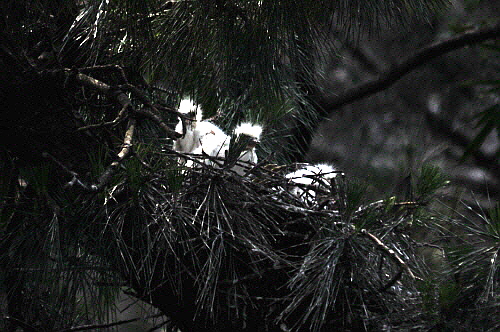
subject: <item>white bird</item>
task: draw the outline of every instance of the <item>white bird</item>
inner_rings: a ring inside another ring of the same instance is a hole
[[[230,137],[224,133],[221,129],[212,123],[208,121],[202,121],[197,126],[195,134],[198,139],[199,144],[192,152],[195,154],[202,154],[203,152],[210,156],[215,157],[224,157],[225,155],[224,151],[229,144]],[[211,160],[206,160],[205,163],[208,164],[216,165],[215,163],[210,161]]]
[[[233,131],[236,138],[233,142],[244,142],[245,145],[235,164],[231,169],[241,176],[245,174],[248,169],[248,163],[252,163],[256,164],[258,161],[255,148],[260,139],[262,131],[262,127],[258,125],[254,125],[249,123],[242,123]],[[229,136],[216,135],[211,137],[207,137],[201,144],[204,152],[213,157],[222,158],[226,158],[230,150],[230,144],[231,140]],[[214,167],[221,167],[221,161],[206,161]],[[247,163],[247,167],[243,167],[243,163]]]
[[[173,145],[173,149],[178,152],[183,153],[192,153],[196,149],[199,144],[196,135],[195,130],[199,121],[201,121],[202,112],[200,107],[196,105],[189,99],[183,99],[179,105],[178,112],[189,118],[186,120],[185,131],[183,131],[183,124],[180,118],[176,126],[175,131],[184,134],[183,137],[178,138]]]
[[[339,173],[333,166],[326,164],[316,164],[312,165],[307,165],[297,170],[286,175],[286,178],[299,185],[311,186],[313,188],[309,189],[298,186],[292,186],[290,192],[301,199],[301,200],[309,205],[314,205],[316,198],[316,193],[314,188],[320,188],[328,189],[330,180],[336,177]]]
[[[222,143],[229,140],[228,136],[216,125],[208,121],[202,121],[202,108],[195,104],[189,99],[183,99],[180,104],[178,111],[188,117],[184,134],[184,136],[176,140],[173,147],[175,151],[182,153],[202,154],[203,150],[206,154],[212,155],[212,151],[215,146],[224,144]],[[182,132],[183,130],[182,121],[180,121],[176,126],[176,132]],[[193,164],[191,160],[187,162],[181,158],[181,162],[186,164],[190,168]]]
[[[245,168],[241,165],[242,164],[238,165],[239,162],[243,162],[257,164],[258,158],[256,152],[256,145],[259,143],[263,128],[261,126],[248,123],[242,123],[236,127],[234,133],[238,139],[247,139],[248,142],[246,146],[239,156],[238,161],[232,169],[234,171],[238,174],[243,176],[249,168]]]

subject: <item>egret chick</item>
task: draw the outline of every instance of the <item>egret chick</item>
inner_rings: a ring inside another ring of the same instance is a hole
[[[219,127],[212,123],[208,121],[200,121],[195,131],[195,135],[198,139],[198,145],[193,151],[193,153],[198,154],[202,154],[203,152],[210,156],[215,157],[221,156],[224,157],[224,152],[220,152],[227,148],[225,146],[229,144],[230,138]],[[206,164],[215,164],[207,159]]]
[[[290,192],[294,195],[298,197],[304,202],[310,205],[314,204],[316,200],[316,193],[314,189],[315,188],[321,188],[328,189],[329,184],[328,181],[336,177],[339,172],[332,166],[327,164],[317,164],[313,165],[308,165],[286,175],[286,178],[297,184],[315,187],[313,188],[307,189],[300,186],[292,186]]]
[[[175,151],[182,153],[202,154],[203,150],[207,154],[211,155],[215,146],[229,140],[226,134],[216,125],[208,121],[202,121],[203,112],[201,108],[188,99],[183,99],[180,104],[178,111],[188,117],[184,136],[176,140],[173,147]],[[183,132],[182,121],[179,121],[176,127],[176,132]],[[193,163],[191,160],[186,162],[182,157],[181,162],[188,167],[192,167]]]
[[[261,126],[248,123],[243,123],[236,127],[234,133],[238,140],[244,140],[246,145],[240,155],[237,163],[232,168],[233,171],[242,176],[246,173],[247,169],[242,166],[237,164],[239,161],[256,164],[258,162],[258,158],[256,152],[256,145],[259,143],[263,128]]]
[[[186,121],[185,131],[183,125],[180,118],[176,126],[175,131],[178,132],[183,133],[183,137],[178,138],[174,143],[173,148],[176,151],[182,153],[192,153],[197,147],[199,145],[195,130],[199,121],[201,121],[202,112],[200,107],[194,104],[192,100],[188,99],[183,99],[179,105],[178,112],[184,115],[188,118]]]

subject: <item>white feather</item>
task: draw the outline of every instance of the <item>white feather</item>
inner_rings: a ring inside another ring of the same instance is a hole
[[[220,151],[224,149],[226,144],[230,144],[229,143],[230,138],[218,127],[212,123],[207,121],[203,121],[198,124],[195,133],[198,139],[198,143],[193,153],[201,154],[203,152],[213,157],[224,156],[224,152],[220,156]]]
[[[186,121],[186,125],[185,132],[183,132],[183,125],[180,119],[176,126],[175,131],[179,133],[183,133],[185,135],[177,139],[174,143],[173,147],[175,151],[182,153],[192,153],[197,147],[198,143],[198,139],[197,134],[195,131],[197,126],[198,118],[201,119],[202,111],[200,107],[196,105],[189,99],[183,99],[180,103],[178,110],[181,113],[186,115],[191,112],[195,112],[196,114],[192,121]]]
[[[250,123],[241,123],[240,125],[235,128],[234,133],[236,135],[246,135],[251,137],[257,140],[257,141],[260,140],[260,137],[262,133],[262,127],[258,125],[254,125]]]
[[[191,99],[182,99],[180,103],[178,110],[178,112],[179,112],[186,115],[187,114],[191,112],[193,112],[196,114],[194,118],[195,120],[200,121],[201,121],[202,117],[202,111],[200,106],[195,104]]]
[[[303,185],[310,185],[316,187],[325,187],[327,184],[327,180],[330,180],[335,177],[338,173],[333,166],[326,164],[316,164],[314,165],[308,165],[286,175],[286,178],[290,179],[292,182]],[[299,186],[293,186],[289,189],[291,193],[296,196],[306,203],[311,205],[315,203],[316,197],[315,191],[311,189],[302,188]],[[325,179],[326,181],[320,181]]]
[[[250,137],[257,143],[259,140],[263,130],[261,126],[248,123],[243,123],[235,128],[234,133],[236,136],[245,135]],[[244,162],[248,163],[257,164],[258,163],[258,159],[255,146],[252,146],[243,151],[238,159],[238,162]],[[248,168],[237,164],[231,169],[238,174],[242,176],[248,171]]]

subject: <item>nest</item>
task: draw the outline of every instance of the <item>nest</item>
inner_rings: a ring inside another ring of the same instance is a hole
[[[157,306],[182,330],[188,331],[201,329],[219,331],[232,329],[253,331],[266,330],[273,326],[278,330],[329,330],[333,328],[379,328],[386,323],[395,326],[414,325],[417,314],[414,304],[419,301],[415,284],[416,278],[411,269],[418,261],[406,236],[400,229],[411,217],[415,204],[400,205],[392,200],[364,204],[360,198],[360,189],[341,174],[326,182],[320,175],[300,191],[308,197],[293,194],[291,188],[299,186],[284,175],[304,165],[275,166],[267,164],[249,165],[246,176],[240,176],[231,171],[231,165],[218,160],[218,168],[206,163],[207,156],[181,155],[198,166],[188,168],[179,163],[179,154],[170,150],[153,161],[168,166],[154,167],[149,163],[134,161],[141,170],[113,187],[94,220],[101,220],[99,243],[107,242],[106,254],[134,290],[136,296]]]

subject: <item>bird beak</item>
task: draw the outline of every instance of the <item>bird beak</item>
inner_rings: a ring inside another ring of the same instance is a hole
[[[195,121],[196,117],[196,111],[191,111],[187,113],[186,115],[189,119],[193,119],[190,121]]]
[[[255,148],[256,146],[259,142],[260,141],[254,138],[253,138],[248,142],[247,146],[247,150],[249,150]]]

